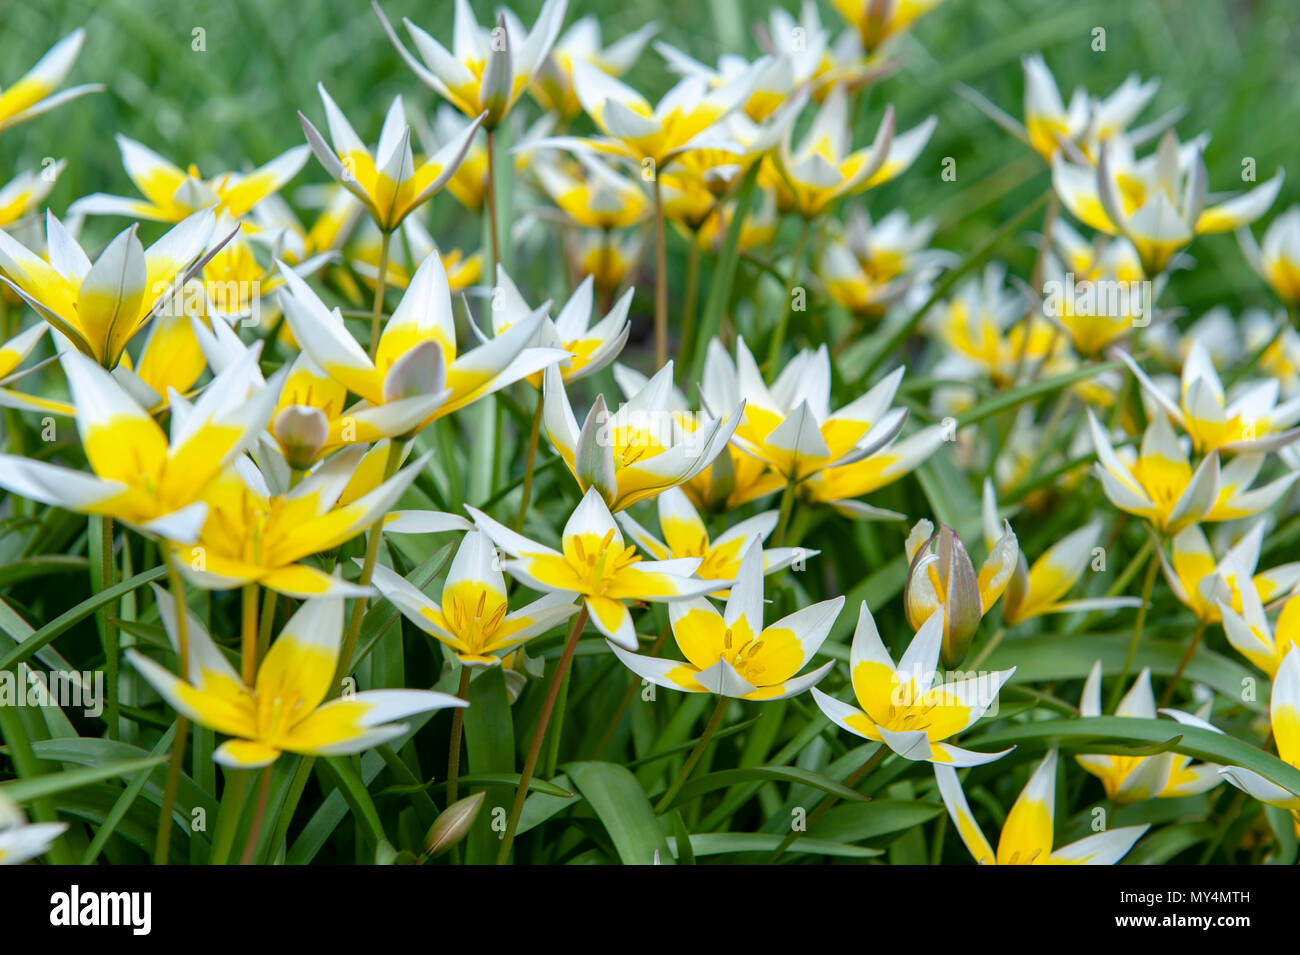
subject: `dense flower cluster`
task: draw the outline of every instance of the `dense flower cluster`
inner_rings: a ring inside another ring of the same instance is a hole
[[[1274,208],[1283,173],[1237,193],[1211,192],[1204,136],[1180,141],[1171,115],[1137,127],[1159,84],[1133,77],[1105,96],[1078,89],[1066,104],[1043,56],[1025,57],[1023,122],[982,103],[1050,179],[1033,276],[934,247],[938,223],[877,204],[873,190],[901,176],[924,176],[937,117],[904,118],[869,96],[914,23],[940,0],[837,0],[839,35],[810,2],[759,25],[764,54],[703,63],[644,29],[615,39],[552,0],[529,27],[508,9],[485,25],[459,0],[449,38],[375,8],[374,36],[404,62],[411,88],[375,117],[325,90],[297,114],[304,139],[255,169],[204,172],[123,136],[117,142],[129,195],[84,195],[61,218],[43,207],[53,179],[23,170],[0,191],[4,533],[57,508],[87,518],[55,543],[89,569],[107,684],[102,737],[171,760],[150,853],[159,863],[192,837],[174,818],[220,763],[219,822],[192,859],[277,861],[314,766],[347,792],[354,812],[382,768],[409,802],[392,828],[367,833],[378,855],[422,863],[454,847],[475,862],[522,856],[532,828],[573,810],[600,766],[693,838],[750,827],[773,858],[817,851],[782,829],[780,793],[698,780],[698,763],[728,735],[745,732],[744,764],[797,765],[825,785],[807,837],[832,800],[906,780],[907,796],[946,813],[978,863],[1115,864],[1165,815],[1060,837],[1081,784],[1114,807],[1205,795],[1225,782],[1267,806],[1300,813],[1300,562],[1266,566],[1292,536],[1300,427],[1300,208],[1276,215],[1258,242],[1249,227]],[[1232,230],[1281,309],[1234,321],[1225,311],[1180,328],[1166,294],[1200,236]],[[63,87],[85,37],[76,31],[0,95],[0,132],[100,87]],[[0,863],[56,852],[70,823],[39,803],[31,823],[0,786]],[[416,774],[430,724],[450,722],[443,791],[427,791]],[[652,46],[674,83],[656,102],[623,78]],[[434,197],[485,223],[481,249],[455,249]],[[1162,573],[1178,623],[1167,640],[1144,634]],[[0,699],[9,758],[22,776],[34,741]],[[306,223],[281,195],[297,177],[316,175],[316,218]],[[637,703],[659,690],[674,729],[652,743]],[[782,287],[776,306],[738,287],[749,267]],[[0,666],[24,670],[48,644],[19,644]],[[673,812],[726,788],[721,815]],[[484,798],[508,810],[504,830],[485,836]],[[48,422],[77,436],[43,447],[30,438]],[[1090,502],[1074,527],[1055,516],[1069,496]],[[713,714],[698,733],[691,695],[715,698]],[[750,709],[773,716],[758,728],[722,727]],[[1293,847],[1294,833],[1255,828],[1249,838]],[[777,822],[735,816],[752,803]],[[597,711],[596,737],[572,738]],[[338,758],[377,749],[377,763]]]

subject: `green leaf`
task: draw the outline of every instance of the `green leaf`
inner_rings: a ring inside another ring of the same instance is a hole
[[[634,775],[624,766],[602,762],[585,762],[566,765],[565,770],[570,779],[591,807],[608,833],[623,864],[651,864],[657,850],[661,862],[667,862],[670,856],[667,842],[649,800]]]
[[[351,762],[350,757],[325,757],[322,762],[330,770],[339,786],[339,791],[357,818],[370,834],[377,847],[381,848],[388,844],[382,821],[364,782]]]
[[[1101,716],[1072,719],[1055,719],[1013,726],[967,740],[965,744],[977,750],[995,749],[1032,742],[1085,753],[1094,752],[1090,745],[1112,742],[1151,743],[1167,743],[1173,740],[1172,750],[1194,758],[1223,765],[1234,765],[1249,769],[1296,795],[1300,795],[1300,770],[1274,756],[1231,736],[1167,720]]]
[[[1049,634],[1022,639],[1008,638],[989,655],[982,665],[991,670],[1017,667],[1011,683],[1041,683],[1072,679],[1084,679],[1096,661],[1100,659],[1104,674],[1118,673],[1123,668],[1132,634],[1125,634],[1093,635],[1070,638]],[[1268,701],[1268,680],[1230,658],[1201,647],[1186,666],[1185,677],[1190,682],[1199,682],[1232,699],[1240,699],[1245,680],[1253,679],[1257,686],[1257,700]],[[1132,666],[1132,673],[1148,667],[1156,676],[1176,673],[1186,646],[1178,642],[1145,638],[1140,644]],[[1263,710],[1263,702],[1245,703],[1253,709]]]
[[[97,766],[82,767],[57,773],[0,783],[0,792],[15,802],[22,803],[109,779],[128,776],[148,768],[159,765],[165,761],[165,757],[159,756],[142,759],[137,759]]]
[[[690,847],[695,856],[704,856],[754,852],[772,852],[784,841],[784,835],[765,833],[704,833],[690,836]],[[883,850],[849,845],[826,840],[800,837],[786,853],[804,852],[819,855],[853,858],[872,858],[882,854]]]
[[[837,842],[848,843],[871,839],[908,829],[926,822],[944,812],[943,806],[916,801],[880,799],[865,803],[843,805],[832,808],[813,828],[817,838]],[[796,842],[792,848],[797,848],[801,842]]]
[[[165,568],[160,566],[140,573],[112,587],[94,594],[38,629],[24,641],[0,659],[0,670],[7,670],[25,661],[64,632],[99,609],[137,588],[160,578],[165,574]]]
[[[684,804],[706,793],[738,784],[754,782],[788,782],[806,785],[846,800],[863,801],[869,798],[820,773],[792,766],[762,766],[722,770],[688,781],[683,787],[669,808]]]

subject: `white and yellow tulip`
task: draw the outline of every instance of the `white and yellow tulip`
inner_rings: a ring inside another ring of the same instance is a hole
[[[995,853],[976,821],[953,769],[943,766],[934,767],[939,791],[959,835],[976,862],[982,865],[1113,865],[1119,862],[1148,829],[1148,825],[1122,827],[1097,833],[1053,851],[1057,754],[1053,749],[1039,765],[1004,820]]]
[[[664,688],[750,700],[780,700],[802,693],[823,678],[834,665],[834,660],[802,676],[796,676],[818,651],[843,606],[843,596],[805,607],[765,627],[763,623],[763,557],[761,545],[755,541],[743,555],[723,613],[703,597],[673,603],[668,610],[673,633],[686,662],[637,655],[610,641],[614,654],[639,677]]]
[[[1193,763],[1190,756],[1170,751],[1151,756],[1134,756],[1081,754],[1076,757],[1079,766],[1102,782],[1107,797],[1120,805],[1157,798],[1174,798],[1205,793],[1220,784],[1219,766],[1209,763]],[[1116,717],[1157,719],[1157,708],[1148,669],[1144,668],[1116,708]],[[1102,715],[1102,668],[1099,660],[1094,663],[1085,682],[1080,707],[1081,717],[1098,717]],[[1218,733],[1218,729],[1204,719],[1208,712],[1208,706],[1198,716],[1167,708],[1158,711],[1184,724]]]
[[[725,409],[726,417],[704,417],[685,425],[672,400],[673,365],[671,361],[615,411],[610,412],[601,394],[579,428],[558,366],[546,369],[543,387],[543,421],[548,437],[584,491],[595,490],[611,510],[618,511],[695,478],[721,454],[742,416],[745,406]]]
[[[1014,669],[954,679],[935,685],[944,631],[943,608],[936,610],[915,635],[899,663],[895,665],[864,600],[853,637],[849,662],[852,687],[858,706],[845,703],[814,688],[814,699],[830,721],[859,737],[882,743],[904,759],[962,766],[978,765],[996,760],[1011,750],[981,754],[960,748],[948,741],[977,722],[995,701],[1002,686],[1013,673]]]
[[[107,371],[71,348],[61,356],[76,413],[76,422],[92,474],[12,455],[0,455],[0,485],[21,496],[73,511],[114,517],[167,541],[194,542],[206,518],[208,506],[201,497],[220,472],[255,440],[269,421],[278,393],[280,375],[265,385],[255,367],[261,345],[249,349],[247,356],[218,375],[193,405],[173,393],[170,436]]]
[[[479,26],[467,0],[456,0],[451,51],[406,17],[402,20],[419,56],[412,55],[402,43],[377,3],[371,3],[388,37],[417,77],[468,117],[483,117],[483,126],[495,130],[530,83],[555,44],[566,12],[567,0],[546,0],[533,28],[527,31],[513,13],[504,9],[497,23],[491,28]]]
[[[458,168],[482,120],[478,115],[471,119],[456,137],[452,138],[433,155],[417,163],[410,144],[411,130],[407,122],[401,96],[395,97],[385,117],[378,142],[373,152],[361,139],[322,85],[318,85],[326,116],[330,139],[328,144],[314,125],[300,111],[299,119],[311,150],[329,175],[363,203],[375,223],[382,231],[391,232],[412,212],[445,186]]]
[[[1270,723],[1279,758],[1293,767],[1300,768],[1300,651],[1289,647],[1276,671],[1270,699]],[[1263,803],[1296,812],[1300,811],[1300,795],[1284,788],[1251,770],[1236,766],[1224,766],[1218,771],[1229,783]]]
[[[128,660],[172,708],[195,723],[230,737],[213,754],[214,761],[237,770],[270,766],[284,751],[318,757],[362,752],[407,733],[408,725],[394,721],[438,709],[467,706],[465,701],[448,694],[424,690],[370,690],[326,702],[334,680],[343,627],[343,601],[339,598],[319,598],[308,601],[289,619],[261,663],[252,687],[245,684],[196,616],[188,612],[189,672],[180,678],[134,648],[127,650]],[[172,596],[155,587],[159,609],[173,649],[179,647],[178,626]]]
[[[631,651],[637,648],[637,639],[627,601],[673,602],[698,597],[727,585],[725,581],[703,580],[693,576],[700,564],[698,557],[646,562],[625,539],[600,494],[594,489],[588,490],[563,529],[560,552],[515,533],[473,507],[467,507],[478,528],[513,559],[502,562],[502,569],[525,585],[544,593],[556,592],[576,595],[582,599],[596,628],[609,639]]]
[[[29,120],[79,96],[103,90],[103,84],[86,84],[55,92],[70,71],[84,41],[85,30],[77,29],[51,47],[29,71],[0,93],[0,132]]]
[[[129,342],[202,265],[215,225],[212,211],[204,210],[185,218],[146,250],[137,238],[135,225],[118,234],[93,262],[60,221],[47,212],[47,260],[0,229],[0,267],[7,275],[3,278],[45,321],[69,339],[76,348],[110,370],[118,365]]]
[[[488,667],[501,665],[502,659],[529,639],[546,632],[578,611],[572,593],[552,592],[510,613],[505,582],[491,541],[482,531],[471,531],[462,541],[448,571],[441,594],[441,603],[435,603],[407,580],[388,568],[376,565],[372,581],[375,587],[421,630],[443,643],[465,666]]]

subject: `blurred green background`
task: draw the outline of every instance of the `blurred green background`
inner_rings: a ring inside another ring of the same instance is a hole
[[[1114,0],[1093,3],[1056,0],[946,0],[901,43],[902,68],[874,90],[855,143],[866,142],[886,101],[896,104],[902,130],[937,112],[939,129],[916,165],[898,181],[867,195],[868,206],[877,216],[900,204],[911,214],[939,217],[937,245],[963,253],[1047,187],[1047,170],[1027,150],[954,92],[954,83],[967,82],[1017,118],[1022,114],[1021,54],[1041,49],[1067,97],[1076,84],[1105,95],[1131,72],[1162,78],[1160,93],[1139,124],[1180,106],[1188,111],[1176,128],[1184,140],[1206,130],[1213,136],[1206,156],[1214,192],[1240,188],[1241,159],[1255,157],[1261,182],[1295,155],[1291,145],[1300,122],[1300,23],[1295,0]],[[322,118],[314,84],[322,80],[363,135],[374,138],[390,97],[401,91],[410,108],[430,109],[438,98],[409,72],[385,38],[367,0],[291,3],[260,0],[56,0],[34,5],[7,1],[0,41],[0,84],[14,81],[58,38],[83,25],[88,39],[68,83],[103,81],[108,91],[70,104],[4,136],[4,175],[49,157],[67,157],[68,167],[48,202],[59,213],[76,197],[94,191],[133,194],[112,139],[118,131],[141,141],[182,165],[196,163],[204,174],[263,162],[302,140],[294,111]],[[751,26],[775,5],[765,0],[671,0],[639,3],[626,0],[571,0],[565,26],[587,12],[599,16],[607,41],[652,19],[661,24],[659,37],[710,63],[722,52],[760,53]],[[1194,315],[1220,301],[1234,309],[1271,301],[1244,263],[1231,235],[1198,240],[1192,251],[1201,268],[1175,279],[1175,297]],[[450,44],[453,3],[386,0],[389,18],[408,16]],[[648,49],[626,79],[653,97],[673,82],[657,53]],[[1033,253],[1026,238],[999,250],[1025,276]],[[433,227],[439,239],[456,223],[437,220],[464,214],[449,200],[435,207]],[[823,21],[837,36],[844,24],[827,2],[820,3]],[[289,189],[325,178],[311,160]],[[530,26],[541,0],[518,0],[515,9]],[[1300,184],[1293,175],[1274,213],[1300,197]],[[943,157],[957,160],[957,182],[939,179]],[[1106,52],[1092,51],[1092,30],[1106,29]],[[480,19],[486,22],[497,6],[470,0]],[[122,227],[119,219],[91,225],[106,234]],[[205,51],[193,50],[196,29],[204,30]]]

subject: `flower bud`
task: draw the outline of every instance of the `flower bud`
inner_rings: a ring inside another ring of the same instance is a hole
[[[445,389],[445,366],[442,348],[434,341],[424,341],[407,351],[391,365],[384,379],[382,392],[385,403],[391,403],[407,398],[436,395]]]
[[[328,437],[329,427],[326,415],[319,409],[308,406],[292,405],[281,410],[273,420],[271,430],[280,445],[291,468],[305,470],[310,467]]]
[[[978,577],[960,537],[949,527],[941,526],[938,532],[932,535],[915,549],[904,590],[904,604],[909,623],[917,630],[940,605],[944,611],[944,626],[941,660],[945,666],[955,666],[965,657],[982,615],[982,605]],[[909,549],[914,546],[917,533],[915,528],[909,542]]]
[[[485,790],[459,800],[446,808],[433,823],[426,836],[424,845],[425,855],[431,859],[449,850],[467,835],[480,810],[486,796]]]

